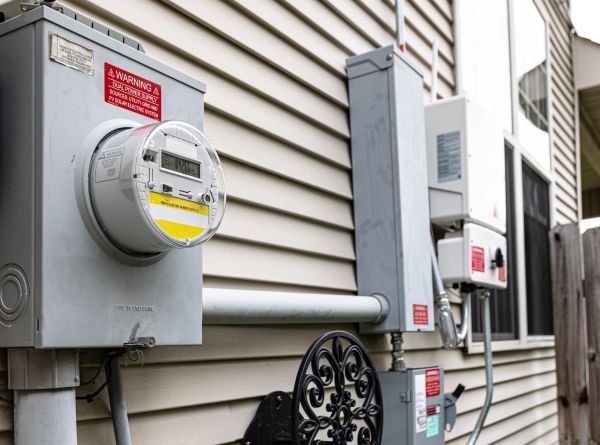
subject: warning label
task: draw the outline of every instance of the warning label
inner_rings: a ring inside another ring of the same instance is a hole
[[[122,69],[108,63],[104,63],[105,102],[109,103],[155,120],[161,121],[161,86],[154,82],[148,80]]]
[[[471,246],[471,266],[472,272],[485,272],[485,251],[482,247],[476,246]]]
[[[433,368],[431,369],[427,369],[425,373],[426,396],[427,398],[439,396],[441,392],[440,375],[440,368]]]
[[[498,272],[499,280],[502,282],[506,282],[506,266],[504,266],[499,268],[499,274]]]
[[[98,157],[96,162],[95,179],[95,183],[119,179],[120,178],[121,166],[124,150],[124,148],[118,148],[103,153]]]
[[[415,433],[421,433],[426,431],[427,408],[426,403],[425,375],[421,373],[414,376],[414,395],[415,419],[416,423],[415,428]]]
[[[209,220],[208,215],[210,210],[208,206],[182,199],[151,192],[150,195],[150,213],[159,227],[166,233],[175,238],[183,240],[195,238],[202,234],[208,226]]]
[[[427,416],[433,416],[441,413],[441,406],[438,404],[434,404],[436,405],[429,405],[427,408]]]
[[[416,325],[428,325],[428,306],[426,305],[413,304],[413,323]]]

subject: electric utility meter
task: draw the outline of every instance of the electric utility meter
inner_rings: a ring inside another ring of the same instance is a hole
[[[223,214],[225,202],[224,178],[219,158],[203,134],[206,84],[144,54],[132,40],[77,14],[66,15],[47,7],[38,7],[0,24],[0,225],[0,347],[32,347],[45,349],[115,348],[150,345],[165,346],[202,344],[203,243],[214,234]]]
[[[93,211],[104,234],[120,249],[132,255],[144,255],[167,251],[171,249],[197,246],[211,237],[218,227],[223,216],[225,200],[224,179],[220,161],[216,152],[200,130],[184,122],[169,121],[118,131],[103,140],[95,152],[90,167],[90,190]]]

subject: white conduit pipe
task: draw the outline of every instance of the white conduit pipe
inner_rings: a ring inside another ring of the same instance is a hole
[[[203,288],[203,323],[208,324],[253,324],[298,323],[358,322],[380,323],[389,314],[389,305],[386,299],[380,296],[352,296],[299,293],[226,289]]]
[[[398,46],[401,51],[405,51],[406,47],[405,46],[404,23],[404,0],[395,0],[395,9],[396,31],[396,42]]]
[[[454,65],[455,71],[455,93],[459,95],[463,93],[464,86],[463,83],[463,62],[462,55],[463,47],[462,49],[461,14],[461,9],[460,0],[454,0],[452,4],[454,38],[454,57],[455,61]]]

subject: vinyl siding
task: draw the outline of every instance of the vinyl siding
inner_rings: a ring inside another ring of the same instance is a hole
[[[225,220],[217,235],[205,246],[204,286],[292,291],[355,293],[351,176],[345,58],[393,42],[394,20],[392,0],[295,0],[276,2],[261,0],[199,1],[187,0],[106,0],[102,2],[71,0],[62,2],[141,41],[148,54],[207,83],[205,130],[222,155],[230,197]],[[134,444],[233,444],[241,438],[262,397],[273,390],[291,390],[301,355],[316,337],[330,329],[356,330],[354,325],[317,326],[206,326],[203,347],[157,348],[147,352],[143,365],[130,363],[122,369]],[[553,348],[495,353],[495,400],[479,443],[550,443],[556,439],[555,364]],[[453,22],[451,0],[415,0],[405,2],[408,53],[425,75],[424,97],[429,101],[434,39],[439,50],[437,88],[439,98],[454,94]],[[446,390],[452,390],[460,381],[468,387],[458,406],[460,415],[455,430],[446,436],[449,444],[462,444],[475,423],[485,392],[483,356],[442,350],[437,334],[406,334],[407,362],[412,366],[439,364],[446,368]],[[553,62],[561,70],[552,76],[553,87],[562,97],[553,114],[555,151],[564,165],[557,190],[557,212],[561,221],[573,218],[577,207],[572,183],[574,172],[574,122],[568,31],[556,12],[552,12],[554,41]],[[77,402],[79,444],[84,445],[114,444],[106,394],[93,403]],[[379,369],[388,369],[390,358],[387,336],[363,337]],[[12,443],[12,405],[0,398],[0,445]],[[81,354],[83,380],[92,375],[101,359],[100,351],[86,351]],[[6,382],[6,360],[0,357],[0,381]]]
[[[555,183],[554,191],[555,223],[562,224],[577,221],[579,216],[577,170],[576,117],[575,92],[573,66],[573,37],[570,32],[568,19],[557,1],[551,0],[543,0],[538,2],[540,6],[544,11],[548,21],[550,52],[551,125],[551,135],[553,158],[554,179]]]

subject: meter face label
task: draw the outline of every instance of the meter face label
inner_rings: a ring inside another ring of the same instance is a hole
[[[51,46],[50,59],[54,61],[84,73],[90,75],[94,75],[94,51],[79,44],[71,41],[60,36],[53,34],[51,37]]]
[[[95,174],[95,183],[119,179],[120,178],[121,166],[124,150],[124,148],[118,148],[104,152],[96,159]]]
[[[209,224],[208,217],[209,207],[205,205],[183,199],[173,197],[154,192],[150,192],[150,214],[158,226],[166,233],[174,238],[182,240],[188,239],[192,239],[202,234]]]
[[[105,102],[155,120],[161,121],[161,104],[162,98],[161,85],[143,78],[106,62],[104,65],[104,82]]]

